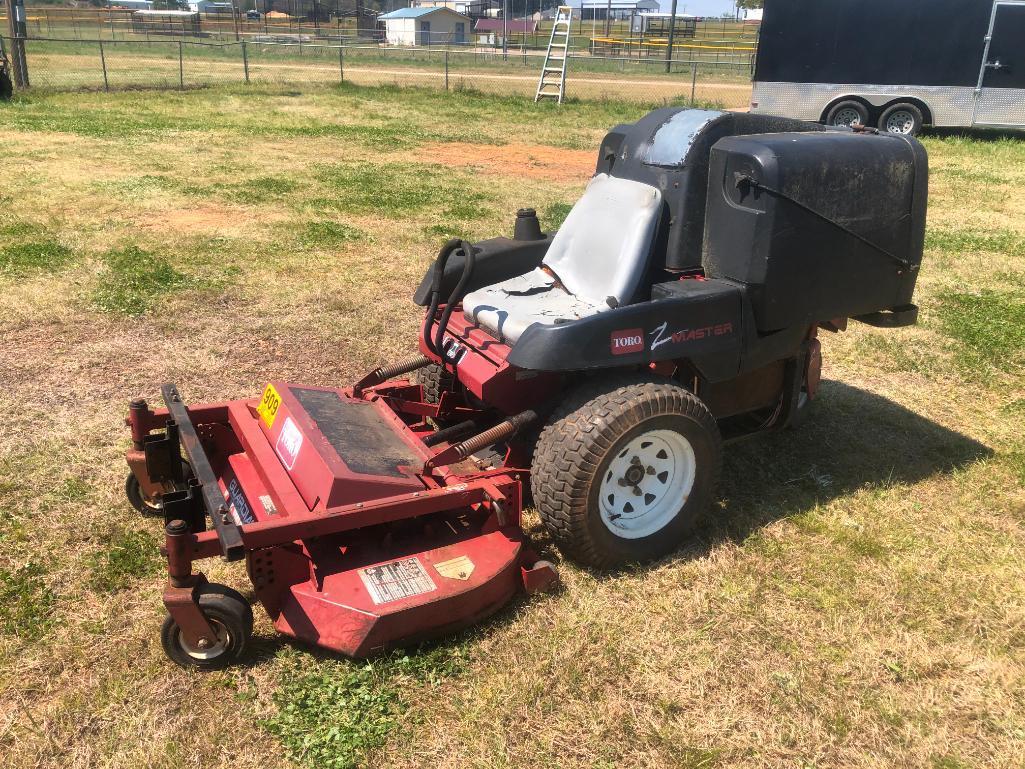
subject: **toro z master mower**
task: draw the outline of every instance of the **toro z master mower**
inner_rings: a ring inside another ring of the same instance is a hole
[[[723,442],[796,423],[818,393],[821,361],[819,330],[841,331],[850,319],[888,328],[915,323],[912,295],[922,254],[927,188],[926,154],[914,138],[838,129],[765,116],[664,108],[609,132],[600,147],[595,175],[557,233],[543,234],[532,210],[518,212],[513,238],[447,242],[414,297],[426,310],[418,354],[340,389],[272,381],[259,398],[187,407],[174,385],[163,386],[164,409],[131,403],[128,494],[136,508],[165,516],[168,572],[162,644],[172,661],[201,668],[221,667],[242,655],[253,628],[249,601],[192,569],[195,561],[216,556],[245,561],[254,592],[280,632],[358,658],[470,625],[501,608],[519,591],[536,592],[556,583],[555,568],[536,557],[519,526],[527,492],[559,550],[583,565],[602,568],[659,557],[678,547],[713,501]]]

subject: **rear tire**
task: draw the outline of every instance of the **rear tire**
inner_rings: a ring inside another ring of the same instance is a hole
[[[837,127],[850,127],[854,124],[867,125],[869,120],[869,111],[864,103],[854,100],[844,100],[834,105],[829,111],[825,121],[826,125]]]
[[[253,629],[253,615],[250,605],[243,596],[233,589],[214,583],[208,583],[200,588],[198,601],[201,611],[217,632],[218,642],[210,648],[204,650],[190,648],[182,636],[179,627],[171,615],[166,617],[161,630],[161,642],[166,655],[179,666],[204,670],[221,669],[233,663],[241,657],[251,638]]]
[[[887,108],[880,117],[878,125],[879,130],[886,133],[892,133],[900,135],[917,136],[921,131],[924,119],[921,111],[916,105],[909,103],[896,103]]]
[[[551,417],[540,437],[532,464],[531,485],[534,502],[542,520],[563,552],[580,563],[597,568],[607,568],[661,557],[679,546],[711,503],[721,467],[721,439],[716,421],[699,398],[671,381],[633,377],[618,377],[587,384],[570,395]]]
[[[424,399],[426,403],[435,404],[440,402],[441,393],[452,389],[454,382],[454,377],[452,373],[444,369],[438,364],[433,363],[416,370],[415,381],[423,387]]]

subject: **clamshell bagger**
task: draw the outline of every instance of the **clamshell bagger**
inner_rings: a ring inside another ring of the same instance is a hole
[[[271,382],[257,399],[187,406],[174,385],[163,386],[164,408],[131,403],[128,497],[141,512],[164,515],[169,579],[162,644],[175,663],[203,668],[226,665],[244,654],[254,623],[248,599],[230,588],[209,583],[194,563],[215,556],[245,561],[254,594],[280,632],[358,658],[454,631],[496,612],[518,593],[548,589],[558,582],[553,564],[539,558],[521,529],[521,512],[530,499],[562,554],[590,567],[606,568],[662,556],[683,543],[714,498],[724,442],[799,422],[817,396],[821,366],[820,329],[838,333],[852,319],[887,328],[915,323],[913,292],[921,261],[927,189],[926,155],[914,138],[840,130],[764,116],[666,108],[609,132],[600,148],[595,175],[557,233],[543,233],[532,209],[518,211],[512,238],[447,242],[413,297],[426,311],[417,354],[342,388]]]

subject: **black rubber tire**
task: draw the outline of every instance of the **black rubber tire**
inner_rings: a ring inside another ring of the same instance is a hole
[[[415,378],[417,383],[422,385],[424,393],[424,398],[427,403],[435,404],[439,403],[442,391],[452,389],[454,378],[452,373],[444,369],[439,365],[433,363],[417,370]]]
[[[830,109],[826,117],[825,124],[829,126],[848,126],[851,124],[844,122],[839,124],[835,122],[840,113],[847,110],[852,110],[858,113],[860,125],[868,125],[869,117],[869,111],[867,107],[863,102],[851,99],[848,99],[837,103]]]
[[[231,588],[215,583],[209,583],[199,588],[198,603],[205,617],[220,630],[226,631],[222,652],[206,659],[194,656],[184,648],[179,627],[170,614],[165,618],[161,631],[161,641],[165,654],[176,664],[182,667],[203,670],[216,670],[229,666],[242,656],[252,636],[253,628],[253,616],[251,606],[241,594]]]
[[[13,90],[14,92],[13,82],[9,73],[8,69],[5,67],[0,69],[0,101],[9,101],[13,96]]]
[[[134,474],[130,473],[126,479],[125,484],[125,493],[131,505],[143,516],[158,516],[162,515],[162,506],[159,502],[153,503],[146,500],[141,490],[140,484]]]
[[[132,472],[128,474],[125,483],[125,494],[133,508],[144,516],[159,516],[164,513],[161,501],[147,501],[142,493],[140,484]],[[187,481],[193,477],[192,469],[188,462],[182,460],[182,477]]]
[[[607,377],[585,384],[569,395],[551,416],[540,437],[532,463],[531,486],[535,507],[561,552],[579,563],[599,569],[656,559],[678,548],[712,502],[721,469],[722,442],[716,421],[702,401],[685,389],[667,380],[637,376]],[[598,501],[601,479],[620,446],[649,429],[672,429],[687,438],[695,454],[695,479],[693,489],[680,511],[663,528],[644,538],[630,539],[615,535],[602,521]]]
[[[910,130],[904,131],[895,131],[891,132],[902,135],[917,136],[921,131],[924,122],[924,118],[920,108],[911,103],[895,103],[886,108],[880,116],[878,123],[878,127],[880,131],[885,133],[890,132],[887,127],[887,123],[891,117],[898,112],[907,112],[911,119],[911,125]]]

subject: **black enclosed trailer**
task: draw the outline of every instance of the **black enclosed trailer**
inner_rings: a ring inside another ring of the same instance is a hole
[[[895,133],[916,133],[922,125],[1025,128],[1025,0],[766,0],[751,105],[753,111],[839,125],[867,124]]]

